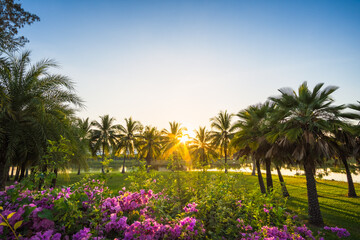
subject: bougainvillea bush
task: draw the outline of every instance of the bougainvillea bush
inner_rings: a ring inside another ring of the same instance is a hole
[[[306,226],[292,213],[286,209],[286,199],[278,198],[276,192],[266,195],[259,194],[257,191],[247,192],[239,183],[238,179],[232,176],[213,177],[199,173],[196,178],[191,179],[184,173],[176,172],[165,177],[155,178],[140,171],[128,177],[132,183],[128,188],[115,192],[110,191],[103,180],[97,179],[85,179],[67,188],[49,188],[41,191],[29,190],[24,184],[17,184],[7,187],[6,191],[0,192],[0,239],[13,239],[50,240],[67,239],[71,240],[100,239],[334,239],[346,237],[350,234],[344,229],[336,227],[326,227],[320,232],[313,232]]]

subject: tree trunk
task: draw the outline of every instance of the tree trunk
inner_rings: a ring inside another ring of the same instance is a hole
[[[26,169],[26,162],[23,162],[21,165],[20,174],[19,181],[20,181],[24,178]]]
[[[104,156],[105,158],[104,148],[104,144],[103,146],[103,152],[102,157],[102,161],[106,160],[105,159]],[[103,164],[102,162],[102,166],[101,170],[103,174],[105,173],[104,170]]]
[[[11,178],[15,177],[14,176],[14,166],[10,167],[12,168],[11,171]]]
[[[25,176],[27,178],[29,174],[29,169],[27,168],[26,167]]]
[[[308,163],[304,163],[304,167],[306,178],[307,187],[308,205],[309,222],[314,225],[321,227],[325,226],[324,225],[323,219],[321,213],[319,204],[317,191],[316,186],[316,182],[314,176],[314,167],[313,167]]]
[[[266,193],[266,191],[263,179],[262,177],[260,165],[260,162],[257,158],[256,161],[256,166],[258,178],[259,183],[260,187],[261,193]]]
[[[77,175],[80,175],[81,173],[81,168],[79,163]]]
[[[283,177],[281,173],[280,168],[279,166],[276,166],[276,169],[278,174],[279,180],[282,190],[283,196],[286,197],[290,197],[290,196],[286,187],[286,185],[284,181]]]
[[[267,187],[267,191],[269,192],[273,190],[273,184],[271,172],[271,162],[270,158],[266,158],[265,160],[266,170],[266,177]]]
[[[345,156],[341,156],[341,160],[343,163],[345,167],[347,177],[348,187],[348,197],[357,197],[354,185],[351,174],[348,163]]]
[[[56,167],[54,170],[55,178],[52,179],[51,187],[55,188],[56,187],[57,177],[58,170]]]
[[[16,172],[15,176],[14,181],[19,181],[20,170],[20,166],[18,164],[17,166]]]
[[[252,157],[252,174],[250,175],[255,176],[256,174],[256,163],[255,158]]]
[[[0,168],[0,191],[4,191],[5,189],[7,177],[8,175],[9,167],[7,166],[5,158],[0,158],[0,162],[3,167]]]
[[[124,174],[125,172],[125,166],[126,154],[124,154],[123,163],[122,173]]]
[[[227,166],[227,146],[225,145],[224,153],[225,155],[225,173],[229,172],[228,171]]]

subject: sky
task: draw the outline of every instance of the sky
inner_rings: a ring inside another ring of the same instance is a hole
[[[78,112],[78,116],[97,121],[99,116],[107,114],[116,118],[118,123],[124,124],[124,118],[132,117],[145,125],[168,128],[170,120],[180,122],[190,130],[203,126],[210,126],[209,120],[223,109],[235,114],[248,106],[266,101],[268,97],[279,95],[278,89],[285,87],[296,89],[306,80],[311,88],[321,82],[340,87],[333,95],[337,104],[356,103],[360,98],[360,1],[225,1],[158,1],[148,0],[144,1],[40,0],[21,0],[24,9],[39,16],[41,20],[19,31],[31,41],[25,47],[32,51],[32,62],[45,58],[55,59],[62,67],[52,71],[69,76],[75,83],[77,93],[85,102],[86,108]]]

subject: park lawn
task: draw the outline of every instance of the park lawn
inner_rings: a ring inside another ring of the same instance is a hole
[[[347,198],[347,183],[334,181],[322,180],[317,179],[317,187],[322,215],[327,226],[336,226],[347,229],[351,233],[351,237],[347,239],[360,239],[360,198]],[[307,202],[306,181],[304,176],[297,176],[293,177],[287,176],[283,176],[289,192],[291,196],[288,200],[288,208],[298,214],[301,219],[307,220]],[[126,177],[129,175],[116,172],[110,174],[106,184],[112,191],[119,191],[121,188],[129,186],[130,182]],[[65,186],[78,181],[82,179],[86,174],[77,175],[75,174],[70,174],[67,176],[59,174],[58,185],[64,185]],[[239,174],[243,175],[244,185],[250,190],[254,188],[258,188],[257,176],[252,176],[248,174],[236,173],[229,173],[235,176]],[[279,186],[278,178],[274,174],[273,179],[275,188]],[[360,184],[355,184],[356,191],[360,195]],[[169,172],[158,172],[155,174],[163,175],[170,174]],[[222,173],[218,173],[210,172],[207,174],[224,174]],[[187,174],[195,174],[197,173],[190,172]]]

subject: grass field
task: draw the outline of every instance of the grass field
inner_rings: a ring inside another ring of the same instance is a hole
[[[320,204],[325,224],[329,226],[336,226],[346,228],[351,234],[351,239],[360,239],[360,198],[347,198],[347,183],[343,182],[321,180],[317,180],[317,186]],[[307,217],[307,198],[305,177],[301,176],[292,177],[284,176],[284,178],[291,196],[288,200],[288,208],[296,212],[300,217],[306,221]],[[128,174],[115,173],[111,173],[107,185],[111,190],[118,191],[123,187],[129,186],[130,182],[126,179]],[[61,185],[68,185],[81,179],[86,175],[84,174],[79,175],[71,174],[69,176],[59,175],[58,184]],[[244,182],[248,189],[258,188],[257,177],[242,173]],[[356,191],[360,195],[360,184],[355,184]],[[277,177],[273,175],[274,185],[279,185]],[[162,175],[171,174],[168,172],[157,172],[157,174]],[[210,174],[225,174],[223,173],[207,173]],[[241,173],[228,173],[236,175]],[[190,172],[187,174],[194,174]]]

